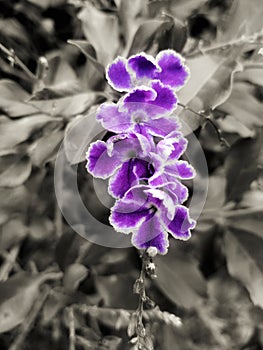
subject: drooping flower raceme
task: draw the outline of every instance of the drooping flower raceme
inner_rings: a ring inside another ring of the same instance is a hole
[[[109,179],[108,192],[117,200],[111,209],[110,222],[116,231],[126,234],[132,233],[132,244],[139,249],[156,248],[160,254],[166,254],[169,245],[168,232],[175,238],[185,240],[190,237],[190,230],[194,228],[195,222],[189,215],[189,210],[183,204],[188,197],[188,189],[181,181],[195,177],[195,172],[191,165],[181,158],[187,147],[187,141],[183,136],[180,130],[180,121],[171,113],[175,110],[177,103],[176,90],[182,88],[189,76],[189,70],[185,65],[182,57],[172,50],[163,50],[155,58],[144,53],[137,54],[127,59],[120,57],[116,58],[107,69],[106,75],[108,82],[113,89],[124,93],[117,103],[109,102],[104,103],[99,107],[96,118],[111,135],[106,141],[99,140],[91,144],[87,153],[87,169],[94,177]]]

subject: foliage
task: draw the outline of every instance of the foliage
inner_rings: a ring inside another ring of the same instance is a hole
[[[262,207],[263,191],[262,165],[263,57],[258,53],[262,45],[262,1],[168,0],[153,1],[139,0],[70,0],[38,0],[8,1],[0,0],[0,75],[0,226],[0,349],[7,349],[82,349],[133,349],[133,344],[128,343],[127,329],[138,298],[132,292],[132,285],[139,273],[140,261],[134,248],[110,249],[90,243],[75,233],[62,218],[56,203],[53,180],[54,163],[60,143],[78,118],[84,118],[113,92],[106,88],[104,73],[105,66],[118,54],[125,56],[141,51],[155,55],[160,50],[171,48],[183,53],[191,72],[191,78],[186,86],[179,94],[181,105],[178,109],[179,117],[187,121],[198,137],[205,152],[210,176],[208,198],[191,240],[183,243],[173,242],[167,256],[155,258],[158,279],[149,282],[147,288],[150,297],[158,302],[159,310],[155,308],[145,311],[144,317],[156,349],[172,349],[176,343],[179,350],[216,349],[259,349],[263,347],[263,324]],[[70,147],[79,147],[72,143],[66,153],[74,167],[78,167],[80,193],[89,209],[105,221],[108,214],[95,198],[91,179],[86,175],[83,163],[77,164]],[[65,190],[65,201],[70,208],[70,189]],[[181,317],[181,326],[174,320],[175,314]],[[95,120],[90,118],[90,130],[95,127]],[[76,222],[82,221],[76,212]]]

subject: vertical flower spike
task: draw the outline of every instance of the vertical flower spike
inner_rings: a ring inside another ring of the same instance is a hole
[[[164,50],[159,53],[156,58],[144,53],[139,53],[128,58],[118,57],[108,66],[106,74],[107,79],[112,88],[124,93],[117,103],[109,102],[102,104],[98,110],[97,119],[108,132],[116,134],[109,137],[106,142],[100,140],[91,144],[87,153],[87,169],[93,176],[104,179],[109,178],[108,185],[108,192],[116,200],[114,205],[111,209],[109,220],[115,231],[127,234],[132,233],[131,243],[138,249],[146,249],[153,247],[160,254],[166,254],[169,246],[168,234],[177,239],[185,240],[191,237],[191,231],[195,226],[195,221],[190,218],[188,209],[183,204],[188,197],[188,189],[181,181],[187,179],[192,179],[195,175],[195,170],[188,162],[180,158],[186,150],[187,142],[180,130],[181,125],[177,116],[171,115],[177,104],[177,98],[175,91],[184,85],[189,76],[189,71],[180,55],[172,50]]]

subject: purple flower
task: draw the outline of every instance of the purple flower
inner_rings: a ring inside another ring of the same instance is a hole
[[[132,243],[139,249],[146,249],[151,246],[155,246],[160,254],[166,254],[169,244],[167,234],[168,231],[174,238],[184,240],[188,239],[191,235],[190,231],[195,225],[195,221],[190,219],[188,209],[180,204],[174,203],[174,199],[166,191],[148,186],[143,185],[139,185],[131,188],[122,199],[117,200],[111,211],[110,222],[116,231],[127,234],[132,232]]]
[[[135,95],[139,101],[140,97],[138,91],[134,91],[130,94],[126,95],[122,102],[117,104],[113,103],[105,103],[100,106],[97,115],[97,119],[106,130],[116,133],[131,132],[146,134],[150,134],[154,136],[158,136],[163,137],[180,128],[180,125],[177,117],[173,116],[167,116],[164,112],[168,110],[150,103],[152,101],[144,102],[136,102]],[[167,100],[165,103],[168,104]]]
[[[149,86],[153,80],[158,80],[162,83],[176,90],[180,89],[185,83],[189,75],[189,69],[185,66],[183,57],[172,50],[163,50],[157,55],[155,60],[153,57],[142,52],[127,59],[120,57],[116,58],[107,68],[107,72],[106,76],[109,84],[117,91],[126,92],[131,90],[132,88],[140,86]]]
[[[111,137],[107,142],[99,140],[91,144],[88,151],[86,156],[87,160],[87,164],[86,167],[89,173],[91,173],[95,177],[105,179],[113,175],[120,166],[127,161],[133,158],[143,158],[147,156],[152,149],[152,145],[148,139],[144,136],[139,134],[123,134]]]
[[[111,209],[110,222],[117,232],[132,233],[132,244],[139,249],[146,249],[151,246],[156,248],[160,254],[166,254],[169,245],[168,232],[175,238],[185,240],[191,236],[190,230],[195,227],[195,221],[190,219],[188,209],[182,205],[188,197],[188,189],[181,181],[195,177],[195,172],[191,165],[181,158],[187,147],[187,141],[180,131],[180,124],[177,116],[172,116],[172,111],[176,108],[177,102],[175,91],[184,85],[189,75],[189,69],[185,66],[183,58],[172,50],[163,50],[155,58],[144,53],[137,54],[127,59],[120,57],[116,58],[112,64],[108,66],[106,74],[109,84],[115,89],[126,94],[121,97],[117,103],[110,102],[102,104],[98,110],[96,118],[106,130],[117,135],[111,137],[105,142],[100,140],[91,144],[87,153],[87,170],[95,177],[105,179],[109,178],[108,191],[116,200],[115,204]]]

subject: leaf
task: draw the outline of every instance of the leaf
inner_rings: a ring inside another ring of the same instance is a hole
[[[262,105],[253,95],[254,91],[254,87],[249,84],[245,83],[235,83],[231,94],[228,100],[224,104],[220,106],[220,110],[228,114],[233,116],[239,120],[243,124],[250,129],[253,129],[258,126],[262,126],[263,124],[261,116],[262,112]]]
[[[111,307],[116,308],[135,309],[137,305],[137,297],[133,293],[133,284],[136,276],[131,276],[131,274],[117,274],[119,275],[103,276],[96,276],[95,282],[98,292],[103,299],[106,307]]]
[[[97,122],[96,117],[96,113],[94,109],[87,115],[79,116],[75,118],[68,124],[66,129],[64,141],[65,152],[68,160],[71,164],[77,164],[85,160],[85,155],[90,143],[96,139],[101,138],[105,132],[101,124]]]
[[[252,83],[260,86],[263,87],[263,64],[261,68],[246,68],[242,73],[238,74],[238,79],[241,80],[248,81]]]
[[[188,309],[197,307],[206,295],[206,284],[197,266],[197,261],[193,258],[184,253],[181,253],[175,249],[173,251],[170,246],[168,255],[162,256],[157,256],[155,260],[157,267],[157,275],[158,277],[155,281],[159,288],[167,298],[177,305],[184,307]]]
[[[243,124],[235,117],[231,115],[226,115],[225,117],[221,119],[217,119],[217,123],[220,129],[225,132],[227,133],[231,133],[238,134],[240,137],[245,138],[250,138],[255,136],[255,134],[253,131]]]
[[[119,12],[121,27],[123,33],[125,38],[125,45],[127,49],[131,46],[131,43],[139,25],[143,23],[143,18],[147,11],[147,5],[149,5],[146,0],[136,0],[132,2],[129,0],[122,0],[120,6]]]
[[[158,51],[160,51],[166,49],[172,49],[178,52],[182,51],[186,43],[187,39],[187,28],[186,24],[183,23],[177,19],[167,14],[165,16],[170,19],[170,28],[167,28],[163,33],[162,32],[158,38]]]
[[[47,116],[43,114],[40,114],[33,117],[25,117],[21,119],[14,120],[10,120],[8,117],[0,116],[0,133],[1,143],[0,150],[10,149],[21,143],[25,141],[35,132],[41,130],[48,125],[56,125],[61,124],[60,120]],[[19,133],[14,131],[19,130]]]
[[[228,57],[210,56],[206,55],[199,57],[187,60],[187,64],[190,69],[191,75],[190,79],[185,87],[178,92],[179,101],[196,111],[204,111],[205,113],[211,109],[213,109],[220,105],[229,97],[232,87],[233,77],[235,73],[241,69],[237,63],[235,58],[236,54],[231,53]],[[201,118],[188,111],[184,110],[178,115],[194,130],[201,125]]]
[[[242,197],[243,193],[249,189],[250,185],[257,177],[257,169],[259,153],[261,148],[262,140],[262,135],[260,135],[256,138],[242,139],[236,142],[231,148],[225,160],[225,166],[227,182],[226,191],[226,197],[227,201],[239,201]]]
[[[55,130],[55,131],[42,137],[38,139],[29,147],[28,152],[30,156],[32,164],[38,167],[41,167],[55,158],[56,154],[57,154],[58,148],[64,136],[64,131],[59,130]]]
[[[262,29],[262,4],[261,0],[252,0],[249,2],[242,0],[237,0],[232,3],[232,7],[228,15],[225,16],[225,22],[223,27],[221,31],[221,35],[219,35],[217,41],[221,41],[226,42],[235,38],[240,37],[244,35],[248,36]]]
[[[263,288],[263,267],[262,258],[263,240],[256,236],[246,231],[231,229],[225,234],[224,241],[228,271],[232,276],[242,282],[249,292],[252,300],[254,304],[263,307],[263,296],[262,292]]]
[[[10,219],[10,214],[14,215],[17,213],[25,213],[28,209],[29,203],[30,203],[29,199],[30,199],[29,193],[25,186],[22,185],[11,189],[7,188],[1,188],[0,186],[0,198],[4,198],[5,200],[0,202],[0,222],[1,224],[5,222],[9,219]]]
[[[64,83],[77,84],[77,77],[75,72],[68,62],[64,59],[59,51],[54,51],[47,55],[48,65],[47,75],[44,80],[45,85],[49,86],[47,87],[59,85]]]
[[[114,58],[119,47],[119,31],[117,17],[113,14],[100,11],[94,6],[90,3],[86,2],[84,7],[78,15],[79,20],[81,21],[84,34],[86,38],[91,44],[95,49],[98,57],[98,61],[105,66]]]
[[[167,18],[162,18],[164,19],[151,19],[146,21],[142,24],[140,26],[136,32],[134,36],[133,41],[130,48],[128,56],[135,54],[142,51],[149,52],[153,45],[155,40],[156,40],[157,35],[169,28],[171,27],[170,22]]]
[[[0,187],[15,187],[23,184],[27,180],[30,175],[32,168],[31,162],[29,157],[20,155],[8,155],[0,158]]]
[[[194,12],[194,10],[198,9],[199,8],[204,4],[206,3],[206,0],[178,0],[180,1],[172,2],[171,5],[171,11],[178,19],[183,20],[184,20]]]
[[[66,3],[66,0],[27,0],[31,3],[40,7],[45,10],[46,9],[50,7],[55,7],[60,6]]]
[[[263,219],[263,210],[259,207],[257,208],[253,208],[250,210],[243,209],[243,210],[234,211],[232,217],[231,214],[232,213],[228,213],[226,222],[226,226],[230,228],[230,229],[233,228],[237,230],[245,230],[254,234],[263,239],[262,225]]]
[[[94,49],[92,45],[87,41],[83,40],[68,40],[68,43],[78,48],[93,65],[102,76],[103,74],[103,78],[105,74],[105,69],[103,65],[98,62],[96,56],[96,51],[94,56]]]
[[[17,218],[13,218],[2,227],[2,230],[0,236],[0,244],[1,250],[8,250],[13,246],[18,244],[27,236],[28,232],[28,228],[24,223],[21,217],[15,217]]]
[[[13,276],[8,280],[4,282],[0,282],[0,333],[6,332],[14,328],[23,322],[24,320],[38,296],[39,288],[41,281],[38,277],[32,277],[25,273],[24,271]]]
[[[68,266],[65,271],[63,279],[63,283],[66,290],[73,292],[77,290],[79,286],[80,283],[85,280],[88,275],[88,270],[84,265],[77,263],[75,263]]]
[[[30,95],[16,83],[10,80],[4,79],[0,81],[0,110],[1,110],[11,117],[18,117],[27,115],[31,114],[40,113],[35,107],[28,104],[25,101],[29,99]]]
[[[82,113],[88,110],[98,99],[99,93],[91,91],[90,92],[80,93],[76,94],[73,96],[51,99],[52,100],[42,100],[36,101],[32,100],[30,103],[34,106],[39,110],[49,114],[53,116],[58,116],[71,117]]]

